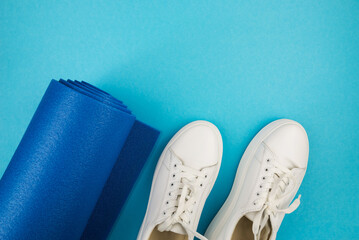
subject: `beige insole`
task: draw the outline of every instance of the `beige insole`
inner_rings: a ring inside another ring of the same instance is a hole
[[[231,240],[254,240],[254,236],[252,230],[252,224],[254,223],[247,218],[246,217],[242,217],[237,224],[234,230]],[[265,226],[262,230],[260,240],[268,240],[270,236],[271,230],[270,224],[268,220]]]
[[[151,234],[149,240],[188,240],[188,237],[184,235],[179,234],[172,232],[167,231],[161,232],[156,229],[158,228],[155,228]]]

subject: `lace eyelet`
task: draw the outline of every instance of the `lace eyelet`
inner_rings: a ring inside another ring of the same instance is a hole
[[[163,215],[166,215],[166,212],[163,212]]]
[[[175,184],[171,183],[171,187],[172,186]]]
[[[166,204],[168,205],[169,203],[167,200]]]
[[[200,186],[201,187],[204,185],[201,183]]]
[[[267,162],[270,162],[270,159],[267,159]]]
[[[174,164],[175,169],[177,166],[177,164]]]
[[[177,175],[173,174],[173,178]]]
[[[205,178],[207,178],[207,175],[205,175]]]
[[[258,196],[261,194],[257,193],[257,197]]]
[[[265,171],[268,171],[268,168],[266,168]]]
[[[171,196],[171,192],[170,191],[168,195]]]
[[[253,201],[253,205],[256,205],[255,201],[254,203]]]
[[[261,178],[264,180],[265,180],[265,177]]]
[[[260,185],[260,188],[262,188],[262,185]]]

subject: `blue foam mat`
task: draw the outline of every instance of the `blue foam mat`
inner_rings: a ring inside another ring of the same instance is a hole
[[[119,101],[89,84],[85,83],[78,84],[74,82],[61,80],[60,82],[52,80],[35,113],[16,151],[0,182],[0,239],[80,239],[87,224],[94,209],[101,205],[101,199],[112,200],[112,193],[119,202],[111,204],[114,210],[110,219],[115,219],[125,200],[145,160],[148,156],[158,136],[158,131],[137,121],[127,108]],[[120,180],[125,178],[129,181],[125,187],[126,191],[121,195],[113,191],[103,190],[117,188],[123,181],[110,181],[109,177]],[[143,149],[143,154],[131,155],[131,149]],[[106,231],[111,228],[114,220],[106,224]],[[124,172],[128,167],[129,173]],[[96,216],[100,216],[98,210]]]
[[[85,81],[80,82],[76,80],[73,82],[78,85],[80,85],[85,88],[92,91],[97,94],[108,98],[115,103],[126,108],[127,108],[127,106],[123,104],[123,102],[115,98],[106,92],[88,83],[84,82]],[[67,80],[70,81],[72,80]]]
[[[82,239],[88,239],[95,240],[99,239],[104,240],[106,239],[121,209],[124,204],[126,199],[132,188],[134,183],[140,172],[138,165],[143,166],[154,145],[159,134],[158,131],[136,120],[131,131],[108,180],[101,195],[83,234]]]

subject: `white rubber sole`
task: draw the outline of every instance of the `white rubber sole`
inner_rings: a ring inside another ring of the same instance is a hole
[[[292,120],[286,119],[280,119],[270,123],[260,130],[250,143],[246,149],[241,159],[238,167],[233,185],[230,193],[220,210],[210,224],[206,231],[205,236],[210,240],[225,240],[219,238],[220,232],[225,225],[232,213],[234,209],[236,203],[239,198],[242,187],[243,186],[249,164],[261,143],[273,132],[280,127],[287,124],[294,124],[299,126],[303,128],[300,124]]]
[[[218,160],[218,165],[216,174],[213,178],[210,186],[204,193],[205,196],[204,201],[200,202],[199,208],[202,212],[204,205],[205,201],[213,187],[219,172],[223,153],[223,144],[221,135],[217,127],[211,123],[207,121],[201,120],[197,120],[186,125],[182,128],[173,136],[164,149],[157,163],[154,175],[152,182],[150,196],[147,207],[146,213],[138,235],[137,240],[144,240],[142,235],[144,230],[148,214],[150,210],[149,207],[152,197],[153,188],[158,176],[159,171],[163,163],[166,153],[171,145],[185,132],[191,128],[198,125],[204,125],[212,129],[216,133],[218,140],[218,150],[219,148],[218,156],[219,162]],[[201,212],[198,212],[196,220],[196,228],[198,225]]]

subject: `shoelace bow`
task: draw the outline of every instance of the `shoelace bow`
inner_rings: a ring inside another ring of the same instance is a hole
[[[266,177],[266,182],[262,186],[263,191],[267,191],[269,192],[264,204],[260,211],[257,212],[254,218],[253,223],[252,229],[254,234],[255,240],[260,239],[260,235],[262,230],[269,219],[276,216],[279,213],[283,213],[287,214],[291,213],[296,210],[300,203],[301,194],[298,198],[293,201],[288,208],[282,209],[278,208],[283,200],[290,194],[294,191],[294,188],[288,190],[287,188],[290,182],[294,182],[292,186],[295,186],[295,179],[292,171],[281,165],[277,162],[272,159],[271,163],[273,167],[270,175]]]
[[[194,204],[196,204],[196,200],[197,194],[199,187],[203,187],[198,184],[198,180],[206,177],[206,174],[203,172],[183,165],[179,163],[177,166],[178,170],[178,174],[181,174],[179,181],[176,182],[176,190],[171,191],[172,194],[174,194],[171,200],[167,202],[167,212],[173,212],[170,216],[157,227],[159,231],[170,231],[175,224],[180,224],[187,233],[189,237],[196,237],[201,240],[207,240],[207,239],[189,226],[190,222],[190,214],[192,213]],[[171,155],[178,158],[171,150]]]

